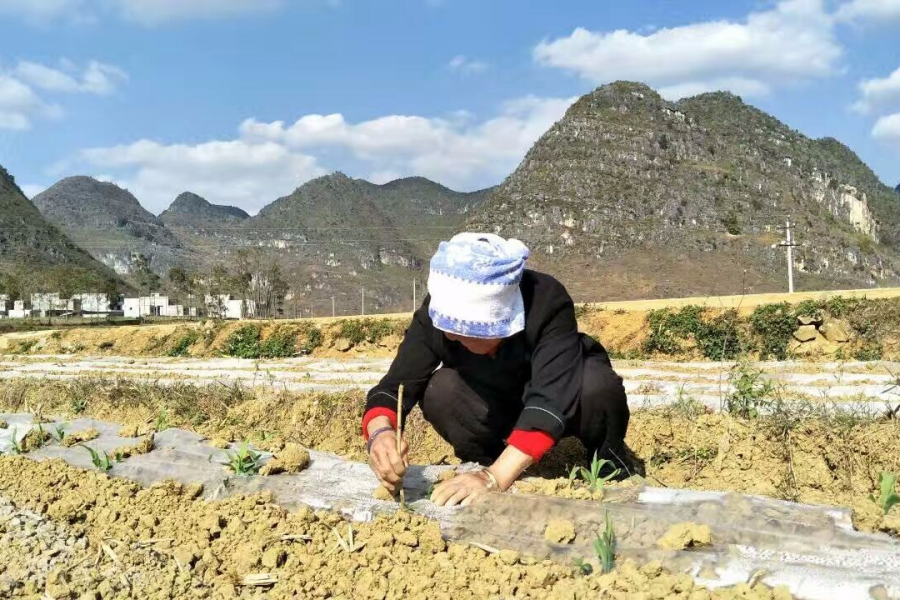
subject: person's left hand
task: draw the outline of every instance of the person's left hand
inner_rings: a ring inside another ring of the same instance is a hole
[[[432,502],[439,506],[455,506],[459,504],[466,507],[479,496],[487,492],[490,484],[490,478],[482,471],[460,474],[450,480],[436,486],[431,496]]]

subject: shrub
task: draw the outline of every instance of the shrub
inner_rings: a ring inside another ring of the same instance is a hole
[[[173,357],[183,357],[189,355],[189,348],[200,338],[200,334],[197,330],[193,329],[185,332],[175,343],[167,353],[168,356]]]
[[[739,363],[733,367],[730,377],[730,382],[735,389],[726,399],[726,412],[736,416],[746,418],[755,418],[761,415],[761,409],[771,403],[771,397],[774,391],[774,384],[764,376],[763,372],[743,363]]]
[[[773,357],[779,360],[784,360],[787,356],[787,349],[790,338],[796,326],[796,319],[795,312],[788,303],[762,305],[757,307],[750,316],[751,329],[757,339],[760,358],[764,359],[769,357]]]
[[[296,333],[288,328],[278,328],[269,335],[259,346],[259,356],[265,358],[277,358],[290,357],[295,355],[297,351],[296,346]]]
[[[715,360],[734,358],[743,350],[745,342],[739,328],[740,320],[736,311],[729,310],[708,321],[704,319],[705,308],[690,304],[676,311],[665,309],[651,311],[648,316],[648,323],[650,327],[650,334],[644,343],[643,350],[648,353],[657,352],[665,354],[676,354],[682,350],[684,342],[693,339],[701,353],[707,358]]]
[[[348,319],[340,323],[339,337],[345,338],[355,345],[365,342],[376,343],[388,336],[393,334],[398,333],[398,324],[394,321],[387,319]]]
[[[258,327],[254,325],[246,325],[236,330],[230,334],[226,341],[224,353],[229,356],[241,358],[254,359],[259,358],[261,353],[260,346],[260,331]]]

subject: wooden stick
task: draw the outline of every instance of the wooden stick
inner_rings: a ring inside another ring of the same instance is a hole
[[[398,390],[397,417],[397,451],[402,459],[401,449],[402,445],[403,407],[403,384],[400,384]],[[401,510],[405,508],[405,496],[402,479],[401,481],[399,494]]]

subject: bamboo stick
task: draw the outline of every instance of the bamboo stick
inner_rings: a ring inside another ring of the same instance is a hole
[[[403,384],[400,384],[398,391],[397,418],[397,453],[402,457],[401,451],[402,445],[403,410]],[[401,479],[399,495],[401,509],[405,509],[405,495],[403,487],[403,482]]]

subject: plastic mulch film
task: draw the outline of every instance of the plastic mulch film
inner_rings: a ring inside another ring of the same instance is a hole
[[[840,508],[803,505],[748,495],[637,487],[608,489],[602,502],[520,494],[488,494],[478,503],[464,509],[435,507],[428,499],[429,489],[447,467],[411,466],[404,483],[408,509],[439,521],[448,540],[507,550],[568,563],[593,557],[593,543],[609,515],[618,539],[617,554],[643,562],[658,559],[671,570],[688,573],[707,586],[723,586],[756,579],[771,585],[787,584],[796,597],[812,600],[839,598],[900,598],[900,543],[885,535],[853,532],[849,511]],[[209,445],[200,435],[174,428],[156,433],[152,450],[114,463],[109,475],[127,478],[145,486],[173,479],[186,484],[202,484],[206,500],[262,491],[272,491],[276,502],[290,509],[302,505],[338,511],[355,520],[370,520],[376,513],[397,511],[398,503],[376,500],[371,496],[379,484],[366,464],[350,462],[332,454],[310,451],[311,465],[299,474],[241,477],[227,470],[227,452]],[[64,424],[69,434],[94,427],[101,435],[83,445],[112,454],[116,448],[134,445],[145,438],[120,438],[118,425],[90,419],[77,419]],[[709,546],[684,550],[662,550],[657,542],[672,526],[686,523],[709,526],[712,542]],[[90,455],[83,447],[67,448],[53,441],[26,455],[36,460],[61,459],[76,467],[93,468]],[[0,451],[7,452],[35,426],[30,415],[0,415],[9,425],[0,431]],[[576,535],[571,544],[549,543],[543,535],[550,520],[570,521]],[[40,425],[51,433],[60,421]]]
[[[788,585],[795,596],[812,600],[841,598],[900,597],[900,543],[886,536],[864,534],[847,529],[844,516],[830,508],[801,505],[737,494],[685,494],[675,490],[667,500],[667,490],[610,489],[603,503],[519,494],[490,494],[468,509],[454,514],[443,530],[449,540],[499,549],[508,549],[573,565],[577,559],[593,559],[593,545],[609,514],[617,539],[617,556],[644,562],[657,559],[671,570],[690,574],[710,587],[730,585],[756,578],[770,585]],[[672,526],[687,523],[710,527],[712,544],[706,547],[682,550],[663,550],[657,543]],[[550,521],[570,521],[576,537],[570,544],[550,543],[544,535]],[[882,590],[882,596],[870,596],[870,590]]]

